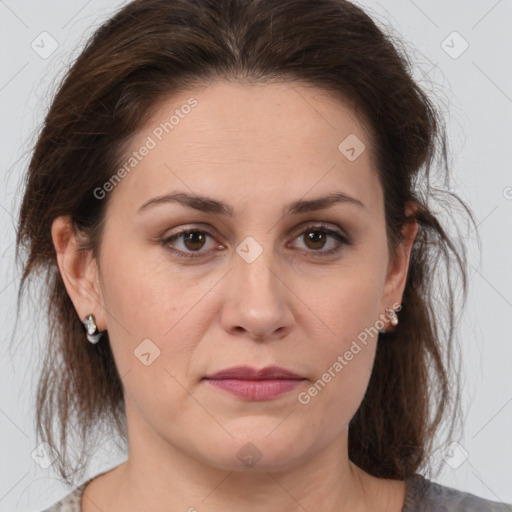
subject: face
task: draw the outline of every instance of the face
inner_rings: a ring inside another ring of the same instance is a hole
[[[95,309],[100,329],[108,329],[116,364],[123,381],[131,446],[159,446],[161,450],[175,450],[219,468],[241,470],[248,464],[243,455],[255,455],[261,469],[293,467],[347,434],[347,425],[361,403],[370,378],[377,342],[376,327],[382,327],[385,308],[400,303],[408,261],[388,255],[382,189],[372,160],[371,142],[364,128],[347,107],[317,89],[295,84],[272,83],[253,85],[218,82],[203,89],[172,97],[161,104],[151,119],[130,142],[124,173],[96,194],[109,200],[99,260],[99,299],[103,308]],[[253,383],[204,379],[217,372],[237,366],[263,367],[280,366],[303,379]],[[313,201],[336,194],[337,201]]]

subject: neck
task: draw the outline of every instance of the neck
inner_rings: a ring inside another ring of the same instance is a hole
[[[212,463],[185,441],[173,444],[160,436],[144,422],[128,422],[129,441],[128,460],[108,473],[102,484],[99,478],[95,488],[93,482],[82,500],[84,512],[95,509],[85,503],[87,498],[102,510],[130,512],[144,509],[159,512],[179,510],[190,512],[216,511],[229,512],[254,512],[258,511],[301,512],[321,509],[326,512],[367,512],[380,511],[400,512],[404,501],[405,485],[402,481],[378,479],[361,470],[348,459],[348,430],[344,430],[332,443],[321,448],[313,446],[308,453],[302,453],[293,460],[286,458],[286,465],[279,459],[262,456],[258,463],[249,468],[243,466],[236,456],[237,449],[233,448],[233,457]],[[145,440],[139,444],[132,440]]]

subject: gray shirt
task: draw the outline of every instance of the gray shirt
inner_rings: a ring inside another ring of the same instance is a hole
[[[414,474],[405,480],[405,501],[401,512],[512,512],[512,504],[508,504],[484,499],[472,494],[434,483],[418,474]],[[43,512],[81,512],[81,499],[84,489],[95,477],[93,477],[76,488],[62,499]]]

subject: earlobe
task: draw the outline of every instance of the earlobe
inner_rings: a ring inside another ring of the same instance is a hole
[[[101,293],[101,289],[99,284],[97,264],[90,251],[86,252],[80,249],[71,218],[67,215],[55,219],[52,225],[51,233],[56,255],[57,264],[66,289],[78,315],[82,321],[90,314],[94,314],[100,331],[106,329],[105,318]]]

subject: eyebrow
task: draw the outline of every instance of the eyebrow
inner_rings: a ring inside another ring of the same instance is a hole
[[[175,192],[153,198],[145,202],[136,212],[139,213],[157,205],[176,202],[185,206],[202,212],[220,215],[229,217],[233,217],[234,213],[234,209],[229,205],[221,201],[209,197],[181,192]],[[358,199],[343,193],[338,192],[308,200],[298,200],[285,205],[285,214],[298,214],[327,209],[338,203],[355,205],[359,208],[366,209],[365,205]]]

